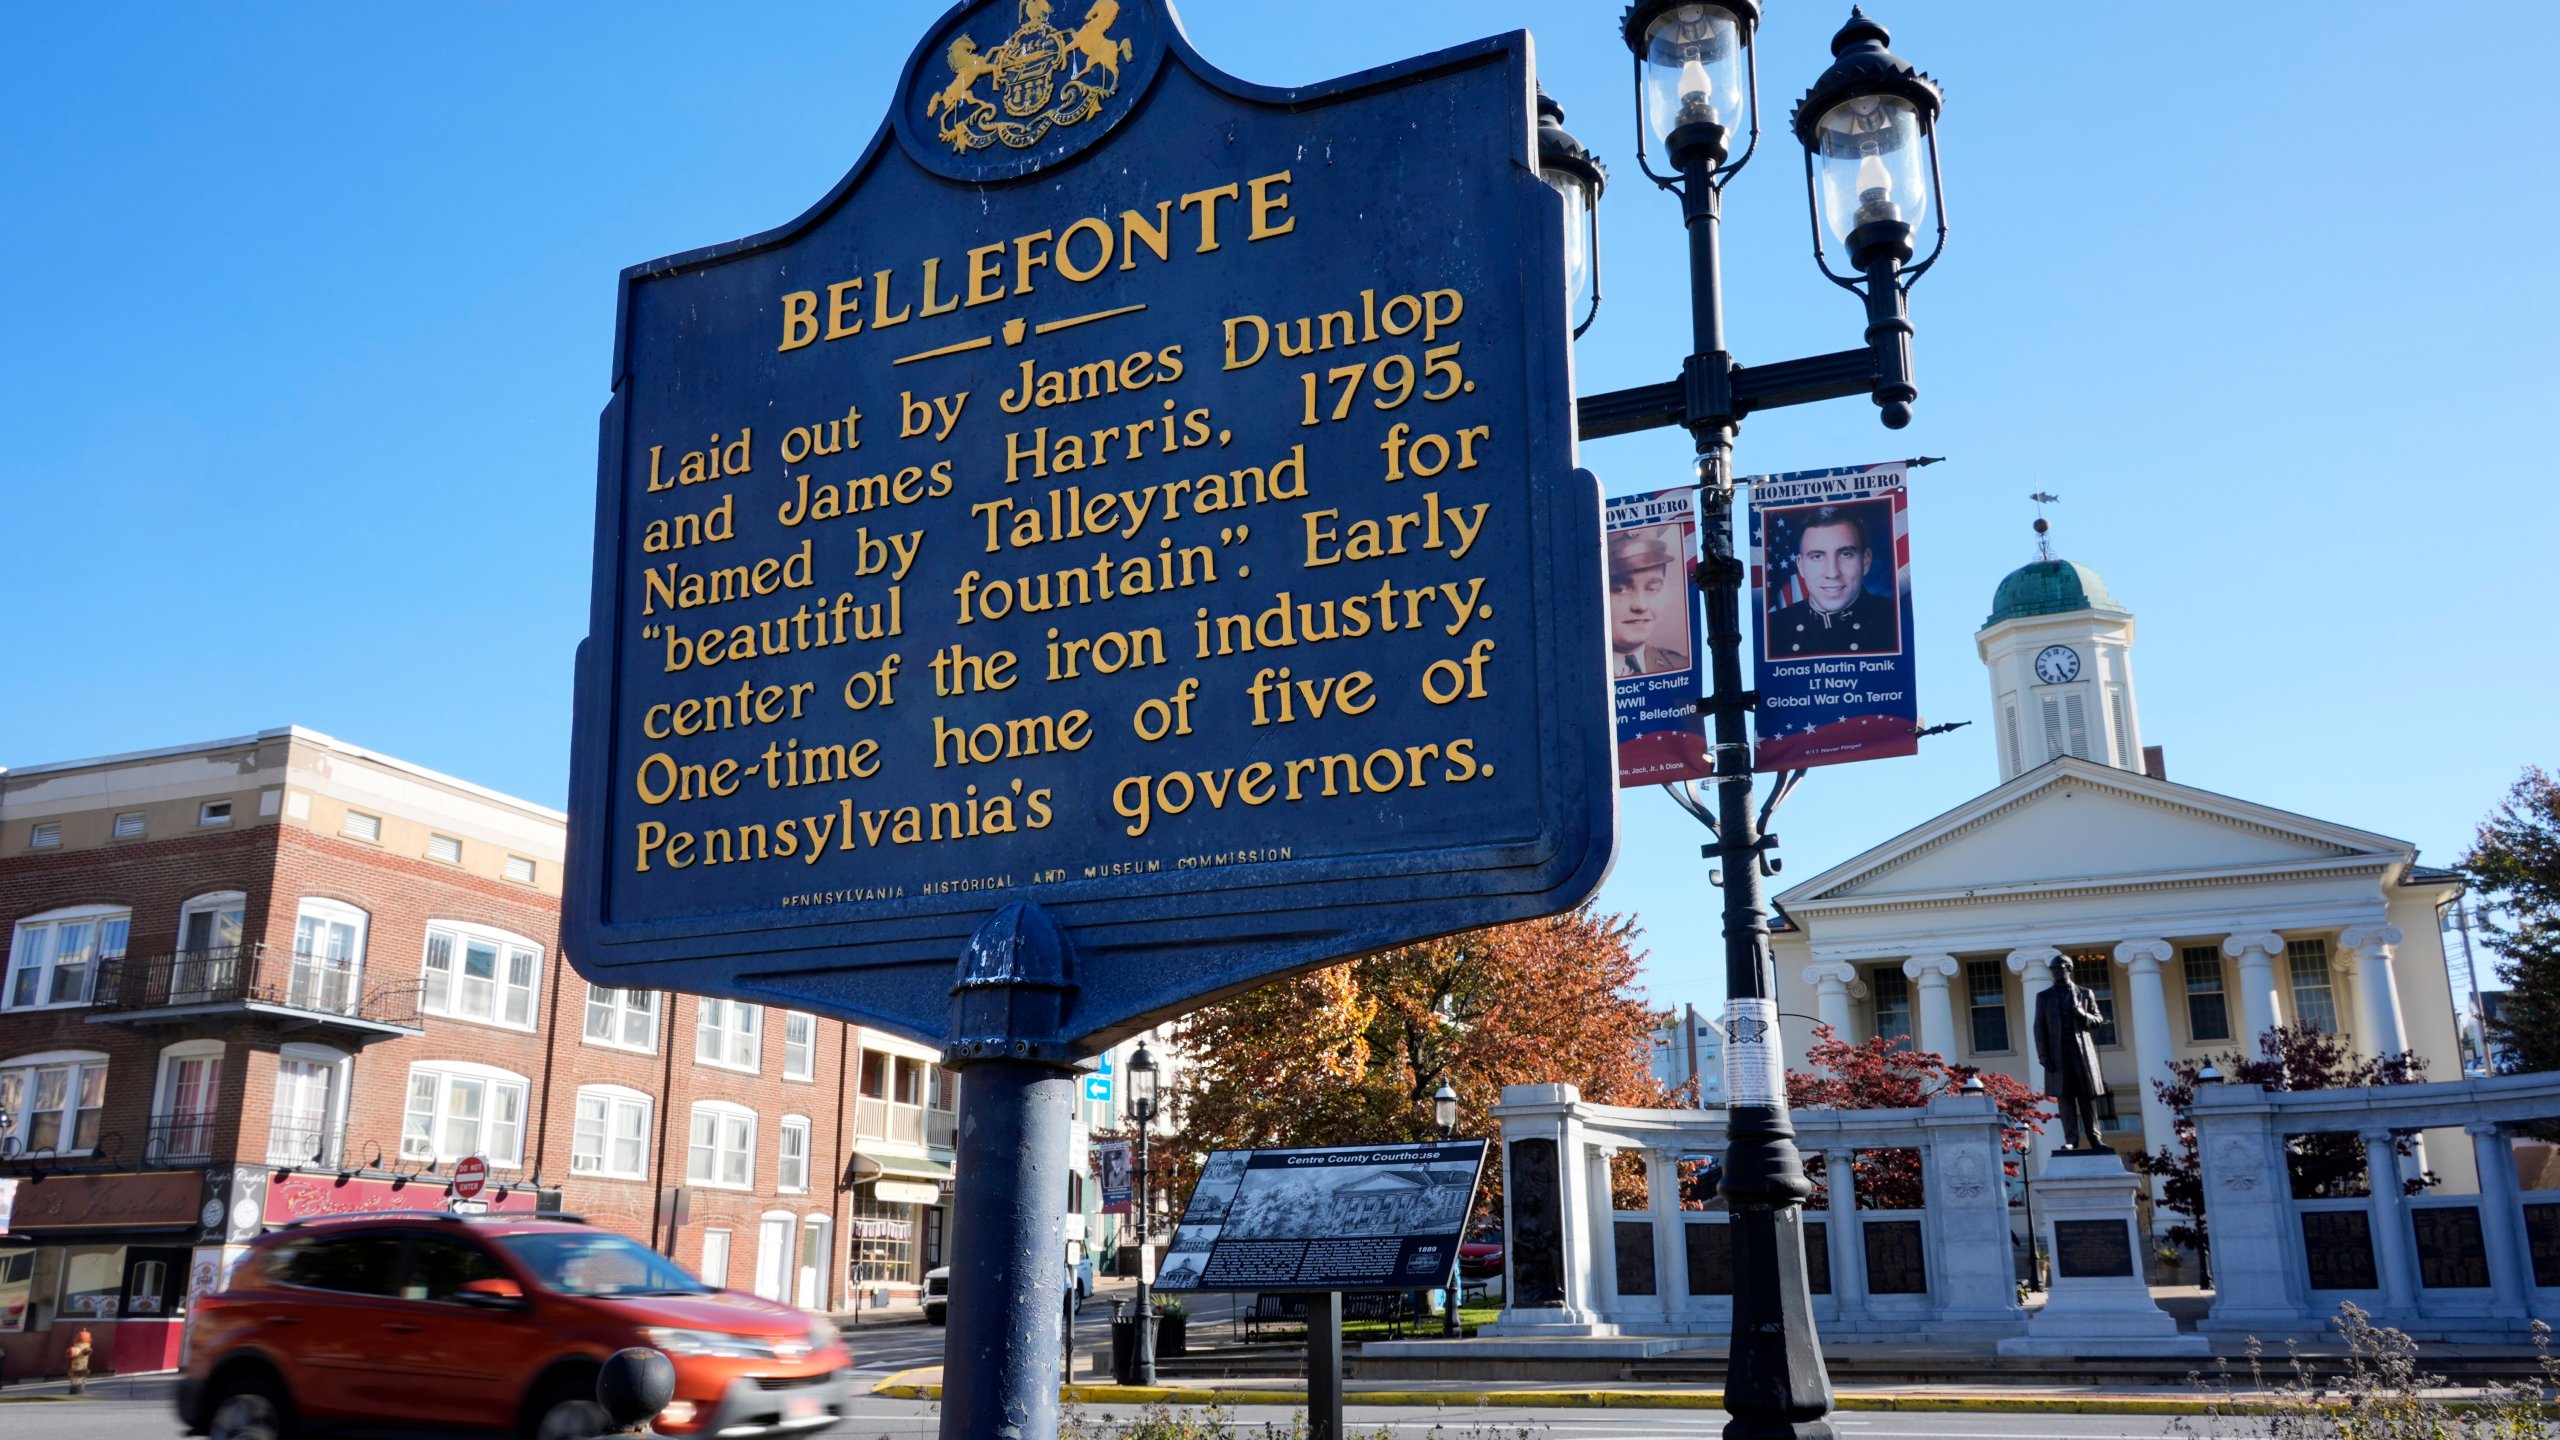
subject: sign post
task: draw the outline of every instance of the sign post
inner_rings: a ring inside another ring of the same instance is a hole
[[[1067,1133],[1083,1058],[1201,1004],[1310,967],[1454,931],[1559,912],[1597,888],[1615,839],[1598,484],[1573,464],[1561,201],[1537,174],[1528,37],[1512,33],[1320,86],[1272,90],[1225,77],[1195,52],[1155,0],[971,0],[939,19],[912,53],[885,123],[842,183],[786,227],[624,272],[611,402],[602,415],[592,621],[579,653],[564,948],[587,979],[807,1009],[939,1044],[963,1086],[943,1432],[957,1437],[1054,1429]]]

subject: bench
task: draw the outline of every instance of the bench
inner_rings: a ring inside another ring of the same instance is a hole
[[[1246,1341],[1263,1339],[1265,1330],[1277,1327],[1303,1329],[1309,1323],[1310,1293],[1259,1293],[1251,1310],[1236,1312]],[[1381,1320],[1389,1326],[1390,1337],[1401,1337],[1405,1325],[1415,1317],[1408,1292],[1348,1292],[1343,1297],[1344,1320]]]

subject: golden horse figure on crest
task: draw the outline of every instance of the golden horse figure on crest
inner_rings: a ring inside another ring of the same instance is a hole
[[[1034,146],[1054,128],[1090,119],[1119,88],[1121,63],[1134,57],[1134,44],[1110,33],[1122,16],[1121,0],[1092,0],[1081,22],[1070,32],[1050,23],[1056,0],[1017,0],[1017,28],[1001,44],[983,52],[975,38],[964,34],[952,42],[945,55],[953,79],[926,101],[926,115],[939,118],[939,136],[961,154],[997,143],[1019,150]],[[1062,84],[1056,83],[1072,57],[1084,63]],[[992,97],[979,88],[991,79],[995,93]]]

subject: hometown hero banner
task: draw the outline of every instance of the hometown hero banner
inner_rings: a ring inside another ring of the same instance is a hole
[[[1758,691],[1754,769],[1770,771],[1914,754],[1919,718],[1914,685],[1914,637],[1907,512],[1907,465],[1892,463],[1750,477],[1751,555]]]
[[[1699,546],[1693,486],[1613,499],[1606,510],[1611,661],[1620,787],[1662,784],[1712,774],[1704,717],[1696,708],[1701,695],[1702,616],[1693,579]]]
[[[984,0],[954,8],[918,45],[884,128],[839,188],[783,230],[625,272],[615,398],[603,417],[595,603],[581,661],[567,948],[591,979],[779,1001],[938,1039],[953,966],[975,926],[1002,905],[1033,901],[1060,919],[1080,954],[1071,1024],[1096,1037],[1283,971],[1414,938],[1562,909],[1597,887],[1612,837],[1597,483],[1572,465],[1558,201],[1535,174],[1528,38],[1506,35],[1325,86],[1276,91],[1228,79],[1192,52],[1160,0]]]

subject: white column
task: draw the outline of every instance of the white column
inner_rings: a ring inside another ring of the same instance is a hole
[[[1844,1328],[1854,1328],[1864,1318],[1866,1297],[1865,1252],[1856,1209],[1852,1147],[1825,1149],[1826,1234],[1831,1262],[1831,1278],[1836,1320]]]
[[[1590,1196],[1588,1233],[1592,1251],[1590,1308],[1611,1334],[1623,1319],[1617,1281],[1616,1218],[1610,1171],[1614,1148],[1585,1144],[1581,1163],[1586,1193]]]
[[[2341,961],[2356,973],[2364,1028],[2362,1048],[2379,1055],[2395,1055],[2407,1047],[2402,1005],[2397,990],[2394,962],[2397,947],[2405,938],[2399,927],[2383,924],[2351,926],[2340,935]]]
[[[2232,934],[2222,941],[2222,953],[2238,962],[2240,1015],[2243,1031],[2238,1037],[2242,1053],[2252,1058],[2258,1058],[2260,1036],[2280,1022],[2275,960],[2285,954],[2285,941],[2273,932]]]
[[[1815,988],[1815,1007],[1817,1018],[1832,1029],[1837,1039],[1851,1044],[1858,1040],[1851,1003],[1852,988],[1857,982],[1857,968],[1844,961],[1816,961],[1803,971],[1805,982]]]
[[[2051,962],[2061,955],[2051,946],[2032,946],[2013,950],[2007,957],[2008,968],[2021,979],[2023,1013],[2019,1030],[2018,1050],[2022,1058],[2026,1084],[2040,1090],[2044,1081],[2034,1048],[2033,1029],[2038,999],[2052,985]],[[2045,1161],[2060,1142],[2060,1129],[2055,1117],[2048,1113],[2043,1132],[2032,1141],[2028,1163],[2031,1177],[2042,1174]]]
[[[2146,1150],[2154,1151],[2175,1144],[2174,1117],[2158,1096],[2153,1081],[2166,1077],[2172,1051],[2171,1028],[2160,968],[2175,955],[2167,941],[2157,938],[2128,941],[2116,946],[2115,959],[2126,968],[2135,1056],[2135,1070]],[[2153,1181],[2156,1198],[2159,1181]]]
[[[2521,1231],[2519,1184],[2512,1143],[2501,1125],[2494,1122],[2474,1122],[2465,1127],[2473,1140],[2478,1178],[2478,1200],[2495,1311],[2506,1316],[2522,1316],[2526,1305],[2529,1256]]]
[[[2394,1134],[2387,1128],[2360,1132],[2367,1151],[2369,1204],[2373,1244],[2385,1308],[2404,1313],[2414,1308],[2418,1288],[2411,1223],[2407,1213],[2407,1201],[2400,1182],[2400,1165]]]
[[[1646,1167],[1648,1208],[1654,1223],[1656,1290],[1666,1320],[1677,1322],[1684,1320],[1689,1303],[1684,1222],[1676,1153],[1657,1148],[1646,1148],[1643,1153]]]
[[[1918,984],[1917,1011],[1920,1024],[1919,1049],[1946,1057],[1956,1055],[1954,1014],[1949,984],[1960,968],[1954,957],[1940,954],[1911,957],[1902,966],[1904,974]]]

